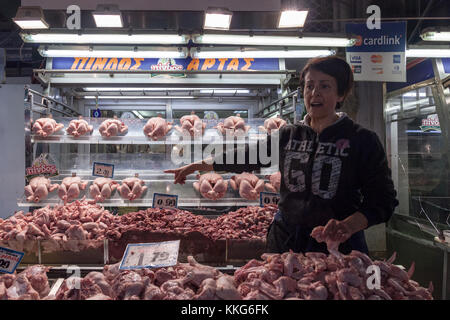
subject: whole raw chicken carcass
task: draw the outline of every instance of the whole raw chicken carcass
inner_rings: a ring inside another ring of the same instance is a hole
[[[230,182],[231,187],[235,190],[239,190],[240,196],[246,199],[251,200],[256,200],[259,195],[264,189],[264,181],[253,174],[244,172],[244,173],[236,175],[231,177]]]
[[[82,178],[74,176],[72,177],[68,177],[64,178],[59,188],[58,195],[65,203],[72,200],[76,199],[79,195],[80,194],[80,190],[84,190],[87,186],[87,182],[80,179]]]
[[[166,122],[166,120],[159,116],[157,117],[153,117],[149,119],[143,129],[143,131],[145,135],[153,140],[157,140],[163,137],[170,131],[172,127],[172,123],[170,122]]]
[[[111,137],[116,136],[119,134],[125,134],[128,130],[128,126],[125,125],[123,121],[117,119],[116,115],[113,119],[108,119],[103,121],[99,127],[99,131],[102,136],[105,137]]]
[[[216,173],[207,173],[202,175],[197,175],[198,181],[193,183],[193,187],[199,192],[200,192],[203,197],[213,200],[217,200],[224,197],[226,193],[228,185],[228,182],[224,180],[222,176]]]
[[[71,135],[74,137],[78,137],[92,132],[93,130],[93,126],[88,124],[88,122],[81,117],[83,116],[80,116],[78,120],[71,120],[67,129],[66,130],[67,134]]]
[[[121,185],[117,188],[122,198],[132,201],[140,197],[147,190],[147,186],[145,186],[145,182],[142,180],[136,177],[131,177],[133,178],[127,178],[123,180]]]
[[[193,114],[189,115],[186,115],[180,118],[181,127],[176,125],[175,128],[176,130],[183,134],[186,131],[192,136],[190,137],[199,136],[203,134],[206,127],[206,125],[197,115]]]
[[[91,197],[96,201],[94,202],[102,202],[110,198],[113,191],[117,188],[118,184],[118,182],[111,180],[113,179],[100,177],[95,179],[89,189]]]
[[[281,179],[281,174],[280,172],[276,172],[276,173],[266,176],[267,180],[268,178],[270,182],[265,184],[265,186],[268,190],[272,192],[276,192],[276,193],[280,191]]]
[[[223,123],[219,122],[217,126],[214,128],[217,128],[222,134],[223,135],[229,134],[230,135],[241,135],[247,133],[250,128],[250,126],[246,125],[244,119],[241,118],[239,113],[235,116],[231,116],[225,119]]]
[[[40,118],[35,121],[32,127],[32,132],[37,135],[44,137],[46,137],[62,129],[64,126],[63,124],[59,124],[50,116],[47,118]]]
[[[265,120],[264,122],[264,126],[259,126],[259,129],[264,132],[268,132],[268,134],[270,134],[275,131],[279,129],[287,124],[286,121],[278,117],[274,118],[270,118]]]
[[[53,191],[57,189],[59,185],[57,184],[51,184],[50,180],[43,176],[39,176],[31,179],[29,184],[25,188],[25,193],[27,197],[27,201],[31,202],[32,201],[36,203],[42,201],[47,197],[48,193]]]

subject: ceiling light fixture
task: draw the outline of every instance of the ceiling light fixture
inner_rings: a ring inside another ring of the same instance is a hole
[[[127,96],[121,95],[123,96],[82,96],[82,98],[87,99],[97,99],[95,98],[102,99],[192,99],[195,97],[193,96]]]
[[[117,5],[111,4],[99,4],[96,10],[92,14],[94,18],[97,27],[102,28],[106,27],[107,28],[122,28],[123,26],[122,18],[121,13]]]
[[[189,42],[189,37],[172,34],[139,34],[139,33],[128,35],[130,34],[89,34],[59,33],[50,33],[22,33],[20,34],[24,42],[29,43],[41,43],[64,44],[139,44],[185,44]]]
[[[77,49],[52,47],[47,48],[41,46],[38,50],[43,57],[86,57],[109,58],[121,57],[122,58],[187,58],[187,48],[166,48],[162,49],[154,48],[131,48],[127,48],[128,50],[120,49],[122,50],[111,50],[104,47],[97,47]]]
[[[442,49],[438,48],[432,49],[429,48],[425,49],[407,49],[405,54],[407,58],[450,58],[450,48],[449,50],[447,46],[447,49]]]
[[[307,10],[303,11],[293,10],[286,10],[281,12],[279,17],[278,24],[278,28],[303,28],[303,27],[305,23],[308,12]]]
[[[223,8],[208,8],[205,12],[204,22],[203,29],[224,30],[229,30],[231,22],[232,16],[232,12],[227,9]]]
[[[267,36],[255,35],[251,36],[247,35],[217,34],[206,34],[202,35],[198,35],[193,37],[193,42],[199,44],[204,44],[227,45],[231,44],[236,45],[250,45],[273,46],[306,46],[337,47],[347,47],[351,46],[355,43],[355,39],[351,39],[346,37],[312,37],[304,36],[306,37],[284,36]]]
[[[13,21],[23,29],[49,29],[49,26],[45,20],[42,8],[37,6],[32,6],[28,7],[19,7],[15,17]]]
[[[420,34],[421,38],[425,41],[450,41],[450,29],[444,28],[445,29],[438,28],[440,29],[431,28],[427,28]]]
[[[191,57],[200,59],[223,58],[309,58],[322,56],[326,56],[335,54],[335,50],[252,50],[230,51],[212,51],[203,50],[199,51],[195,48],[191,48]]]

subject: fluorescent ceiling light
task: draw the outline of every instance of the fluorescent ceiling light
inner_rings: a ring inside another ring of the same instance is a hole
[[[41,47],[38,50],[40,54],[44,57],[86,57],[109,58],[121,57],[124,58],[186,58],[186,48],[180,51],[176,48],[163,50],[154,50],[146,49],[138,50],[134,51],[133,49],[125,50],[108,50],[98,49],[94,48],[93,50],[85,49],[62,49],[50,48],[46,49]]]
[[[450,56],[450,49],[439,49],[435,48],[437,49],[407,49],[406,52],[406,57],[411,58],[449,58]]]
[[[345,47],[352,46],[355,40],[342,37],[312,37],[276,36],[262,36],[258,35],[250,36],[245,35],[215,34],[206,34],[194,37],[193,42],[199,44],[220,44],[227,45],[231,44],[236,45],[252,45],[275,46],[308,46],[339,47]]]
[[[202,89],[201,88],[200,93],[213,94],[211,93],[222,94],[246,94],[250,93],[250,90],[238,89],[235,90],[231,89]]]
[[[153,44],[186,44],[189,40],[188,36],[183,36],[171,34],[134,34],[130,35],[126,34],[85,34],[63,33],[41,33],[33,34],[21,33],[21,36],[24,42],[31,43],[51,43],[55,44],[59,43],[64,44],[70,43],[77,44]]]
[[[134,88],[126,87],[128,88],[108,87],[98,87],[100,88],[92,87],[87,87],[82,89],[85,91],[142,91],[184,91],[199,90],[199,88],[179,88],[181,87],[175,88]]]
[[[48,29],[49,25],[45,22],[43,11],[41,7],[32,6],[30,7],[19,7],[15,18],[12,20],[23,29]]]
[[[425,31],[420,35],[423,40],[428,41],[450,41],[450,31]]]
[[[230,25],[232,17],[232,12],[229,11],[225,9],[217,8],[208,8],[205,14],[204,24],[203,28],[205,29],[224,30],[229,30]]]
[[[97,10],[92,13],[97,27],[111,27],[122,28],[123,26],[122,20],[121,13],[117,5],[101,4],[97,6]]]
[[[310,58],[315,57],[332,55],[336,52],[332,50],[291,50],[287,51],[281,50],[266,50],[232,51],[202,51],[198,52],[196,48],[191,48],[191,57],[194,58],[204,59],[217,58]]]
[[[282,11],[280,15],[278,24],[278,28],[296,28],[294,27],[302,28],[304,25],[308,12],[309,11],[307,11],[285,10],[287,11]]]
[[[192,99],[195,97],[193,96],[83,96],[84,99],[97,99],[95,98],[102,99]]]

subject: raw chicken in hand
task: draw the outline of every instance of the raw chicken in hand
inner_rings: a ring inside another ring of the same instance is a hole
[[[270,118],[265,120],[264,122],[264,126],[259,126],[259,129],[264,132],[268,132],[269,135],[275,131],[279,130],[279,129],[287,124],[286,121],[278,117],[275,118]]]
[[[78,120],[71,120],[67,129],[66,130],[67,134],[71,135],[74,137],[78,137],[92,132],[93,130],[93,126],[88,124],[88,122],[81,117],[83,116],[80,116]]]
[[[108,119],[103,121],[100,126],[99,129],[100,134],[104,137],[111,137],[116,136],[119,134],[125,134],[128,130],[128,126],[125,125],[123,121],[117,119],[116,115],[113,119]]]
[[[344,222],[332,219],[324,226],[320,226],[316,227],[312,230],[311,235],[317,242],[326,242],[329,253],[337,252],[340,243],[344,242],[351,237],[352,233]]]
[[[214,128],[217,128],[222,134],[223,135],[241,135],[247,133],[250,128],[250,126],[246,125],[244,119],[241,118],[239,113],[235,116],[231,116],[225,119],[223,123],[221,122]]]
[[[253,174],[244,172],[244,173],[236,175],[231,177],[230,183],[231,187],[235,190],[239,190],[240,196],[246,199],[251,200],[256,200],[258,197],[260,192],[264,191],[264,181],[259,178]]]
[[[279,172],[274,173],[274,174],[266,176],[266,179],[269,179],[270,182],[265,184],[265,186],[269,191],[277,193],[280,191],[281,179],[281,173]]]
[[[50,116],[47,118],[40,118],[35,121],[32,127],[32,131],[33,133],[42,137],[46,137],[62,129],[64,126],[63,124],[59,124]]]
[[[42,201],[47,197],[48,193],[53,191],[57,189],[59,185],[57,184],[52,184],[48,178],[42,176],[38,176],[31,179],[29,184],[25,188],[25,193],[27,197],[27,201],[31,202],[32,201],[36,203]]]
[[[121,185],[117,188],[122,198],[132,201],[138,198],[140,198],[143,193],[147,190],[147,186],[144,186],[145,182],[142,180],[136,177],[131,177],[133,178],[127,178],[123,180]]]
[[[117,188],[118,184],[118,182],[111,180],[113,179],[100,177],[95,179],[89,189],[91,197],[96,201],[94,202],[102,202],[110,198],[113,191]]]
[[[192,136],[190,137],[200,136],[203,134],[206,127],[206,125],[197,115],[193,114],[189,115],[186,115],[180,118],[181,127],[175,125],[175,129],[181,133],[187,132]]]
[[[149,119],[143,129],[143,131],[145,135],[153,140],[157,140],[163,137],[170,131],[172,127],[172,123],[166,122],[166,120],[159,116],[157,117],[153,117]]]
[[[224,197],[226,193],[228,185],[228,182],[223,179],[221,175],[214,173],[208,173],[201,175],[196,175],[199,180],[198,182],[194,182],[193,185],[196,191],[200,192],[203,197],[213,200],[217,200]]]
[[[74,176],[72,177],[68,177],[64,178],[59,188],[58,195],[65,203],[72,200],[76,199],[79,195],[80,194],[80,190],[84,190],[87,186],[87,182],[80,179],[82,178]]]

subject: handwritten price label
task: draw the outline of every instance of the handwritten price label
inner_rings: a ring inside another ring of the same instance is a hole
[[[24,255],[24,253],[22,252],[16,251],[6,248],[0,247],[0,272],[2,272],[12,274],[20,263]]]
[[[177,264],[180,240],[172,241],[154,243],[134,244],[128,244],[120,265],[119,269],[124,270],[148,268],[156,268],[173,266]]]
[[[177,208],[177,204],[178,196],[176,195],[154,193],[153,198],[153,205],[152,203],[153,208]]]
[[[96,176],[108,178],[113,178],[114,172],[114,165],[110,164],[94,162],[93,167],[93,176]]]
[[[264,207],[264,205],[274,204],[278,204],[278,203],[280,199],[280,195],[277,193],[261,192],[260,195],[260,206],[263,207]]]

